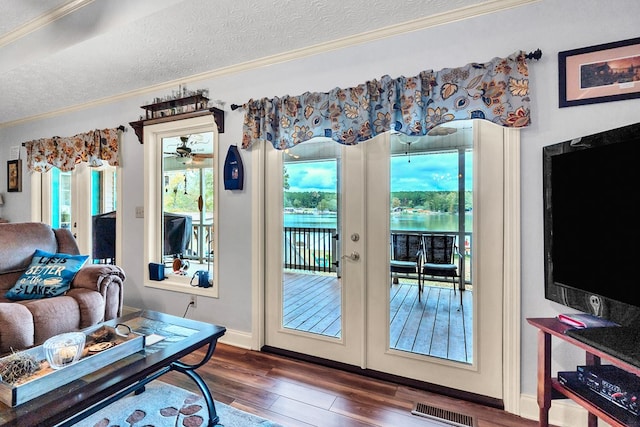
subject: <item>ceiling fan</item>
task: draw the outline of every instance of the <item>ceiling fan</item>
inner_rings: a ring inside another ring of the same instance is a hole
[[[213,158],[213,153],[204,153],[196,152],[188,145],[193,145],[200,142],[195,140],[200,139],[196,136],[192,138],[191,134],[187,136],[180,136],[181,144],[177,146],[174,152],[164,152],[165,155],[169,155],[173,156],[183,163],[188,164],[194,161],[197,162],[201,162],[208,158]]]

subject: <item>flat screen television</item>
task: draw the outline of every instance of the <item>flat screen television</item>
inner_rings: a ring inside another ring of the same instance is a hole
[[[625,326],[640,325],[640,240],[640,212],[636,211],[640,197],[640,123],[627,126],[543,147],[544,231],[545,275],[545,298],[583,312],[599,316]]]

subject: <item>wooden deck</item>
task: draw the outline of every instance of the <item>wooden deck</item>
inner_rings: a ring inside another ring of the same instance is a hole
[[[418,302],[418,287],[414,280],[400,279],[399,284],[392,284],[390,288],[390,348],[432,356],[471,364],[473,358],[472,345],[472,316],[473,298],[471,288],[463,292],[463,307],[460,306],[459,294],[454,295],[452,287],[427,281],[421,298]],[[339,337],[341,333],[341,314],[340,310],[341,290],[341,281],[333,275],[294,273],[284,274],[284,306],[283,321],[284,327],[335,337]]]

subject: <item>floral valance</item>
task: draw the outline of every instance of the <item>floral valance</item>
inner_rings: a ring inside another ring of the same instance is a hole
[[[57,167],[62,171],[72,171],[78,163],[85,162],[92,167],[99,167],[105,161],[112,166],[119,166],[119,153],[121,128],[95,130],[69,137],[42,138],[24,143],[27,153],[27,167],[29,171],[45,172],[53,167]]]
[[[299,96],[289,96],[251,100],[242,106],[245,110],[242,147],[249,148],[259,140],[269,141],[276,149],[286,149],[315,137],[327,137],[343,144],[356,144],[390,130],[410,135],[424,135],[435,126],[454,120],[473,119],[485,119],[506,127],[524,127],[530,125],[528,68],[525,52],[519,51],[506,58],[496,58],[486,63],[472,63],[460,68],[449,68],[438,71],[423,71],[418,76],[392,78],[387,76],[349,88],[336,88],[329,92],[319,93],[305,93]]]

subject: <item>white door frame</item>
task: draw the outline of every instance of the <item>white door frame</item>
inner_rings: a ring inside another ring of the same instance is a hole
[[[503,164],[504,172],[504,234],[503,309],[503,400],[505,411],[520,415],[521,366],[521,245],[520,148],[520,129],[504,128],[503,150],[504,154]]]
[[[520,244],[521,236],[520,197],[520,129],[504,128],[503,156],[504,190],[504,212],[503,299],[502,303],[503,315],[503,401],[506,412],[520,414],[521,339],[520,274]],[[253,145],[251,152],[252,170],[251,178],[252,186],[252,289],[252,349],[259,350],[265,343],[264,292],[265,265],[264,260],[265,249],[264,244],[264,218],[265,196],[264,176],[266,156],[264,144]]]

